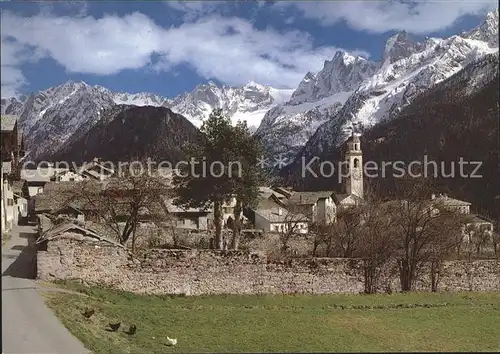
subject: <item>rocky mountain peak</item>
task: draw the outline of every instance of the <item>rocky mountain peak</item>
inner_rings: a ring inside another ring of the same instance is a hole
[[[498,48],[499,44],[498,36],[499,18],[499,13],[498,8],[496,10],[488,13],[485,19],[478,27],[467,33],[462,34],[463,37],[482,41],[487,42],[490,47],[494,48]]]
[[[391,64],[401,59],[406,58],[410,56],[415,53],[420,52],[425,46],[421,43],[413,40],[409,34],[409,33],[403,30],[392,36],[386,41],[382,61],[385,64]]]
[[[269,89],[269,88],[263,85],[257,83],[253,81],[249,81],[248,83],[243,86],[244,91],[245,90],[258,91],[268,91]]]
[[[315,102],[341,92],[349,92],[355,90],[361,82],[374,73],[377,65],[373,62],[359,56],[355,56],[344,51],[337,51],[331,60],[325,60],[323,69],[315,75],[308,72],[293,94],[289,104],[296,105],[308,102]]]

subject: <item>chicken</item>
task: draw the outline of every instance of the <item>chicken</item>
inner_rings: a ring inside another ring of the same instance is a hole
[[[95,310],[93,309],[87,309],[86,311],[81,314],[85,317],[85,318],[90,319],[90,318],[95,312]]]
[[[177,339],[173,338],[169,338],[167,335],[166,339],[167,337],[167,343],[168,341],[167,345],[170,346],[175,346],[177,343]]]
[[[119,323],[109,323],[109,327],[110,327],[112,331],[116,331],[120,328],[121,324],[121,322],[117,322]]]
[[[129,329],[126,333],[129,335],[133,335],[135,334],[137,329],[136,325],[132,324]]]

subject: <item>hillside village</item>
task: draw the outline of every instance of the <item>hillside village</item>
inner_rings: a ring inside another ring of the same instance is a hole
[[[176,193],[172,186],[172,180],[176,171],[168,168],[157,172],[169,188],[155,190],[154,194],[162,194],[157,212],[149,208],[141,211],[133,230],[132,246],[123,239],[121,243],[135,251],[135,247],[192,248],[219,248],[225,250],[238,248],[231,239],[238,228],[244,239],[264,239],[275,236],[280,247],[288,248],[291,243],[318,237],[320,229],[337,223],[338,215],[366,204],[362,174],[363,156],[359,134],[354,133],[346,142],[345,156],[350,172],[344,183],[344,190],[339,192],[334,190],[310,192],[295,191],[284,186],[258,186],[259,195],[256,202],[241,209],[239,216],[235,214],[238,199],[234,196],[222,205],[222,233],[224,239],[220,247],[214,243],[214,206],[200,208],[179,206],[175,203]],[[23,157],[23,135],[18,126],[18,117],[6,115],[2,118],[2,230],[9,232],[16,223],[32,221],[38,224],[40,240],[63,238],[75,227],[81,232],[114,242],[118,242],[131,222],[130,210],[125,207],[113,209],[113,221],[103,219],[102,201],[88,199],[85,194],[108,192],[132,193],[127,180],[118,178],[109,164],[96,158],[76,168],[58,168],[49,165],[35,169],[21,169]],[[433,192],[427,199],[425,208],[436,211],[444,209],[467,215],[467,221],[462,228],[462,241],[466,244],[475,244],[474,235],[483,239],[481,246],[493,245],[497,253],[492,220],[471,212],[471,203]],[[117,204],[130,202],[124,196],[114,200],[110,193],[107,197]],[[397,208],[404,208],[400,201],[384,201],[383,207],[396,203]],[[292,255],[309,254],[299,249],[293,250]],[[235,227],[235,219],[240,219],[239,225]],[[342,232],[347,234],[351,231],[344,228]],[[261,249],[268,253],[274,250]],[[336,230],[327,231],[333,234]]]

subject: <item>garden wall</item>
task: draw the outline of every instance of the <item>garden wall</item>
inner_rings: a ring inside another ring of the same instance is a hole
[[[43,280],[68,279],[77,279],[90,284],[102,284],[122,290],[140,293],[159,294],[183,294],[190,295],[213,294],[290,294],[303,293],[316,294],[339,293],[358,293],[364,291],[362,260],[324,258],[308,259],[295,259],[285,262],[268,262],[264,255],[244,251],[180,250],[152,249],[133,257],[126,250],[106,243],[90,242],[68,236],[48,242],[46,250],[38,252],[38,277]],[[500,262],[496,260],[478,260],[473,262],[459,261],[446,262],[441,273],[439,289],[445,291],[500,291]],[[380,287],[382,291],[389,287],[396,292],[399,287],[399,278],[392,268],[381,277]],[[417,286],[417,290],[430,291],[431,286],[428,271],[423,271]]]

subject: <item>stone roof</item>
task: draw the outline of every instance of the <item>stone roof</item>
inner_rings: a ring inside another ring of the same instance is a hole
[[[1,131],[11,131],[13,130],[18,119],[18,116],[12,115],[1,115]]]
[[[283,187],[275,187],[277,188],[273,188],[273,190],[283,195],[287,198],[294,194],[294,191],[290,189]]]
[[[286,197],[285,195],[277,191],[276,191],[269,187],[261,186],[262,187],[258,187],[259,191],[259,196],[266,199],[270,197],[271,195],[275,195],[277,197],[281,199]]]
[[[100,179],[102,175],[96,171],[92,170],[85,170],[81,173],[85,174],[89,175],[89,176],[94,178],[94,179],[98,180]]]
[[[364,200],[358,196],[354,194],[340,194],[334,193],[334,198],[337,202],[342,204],[343,201],[349,197],[351,197],[353,198],[360,203],[364,203]]]
[[[55,193],[63,193],[74,192],[78,188],[84,188],[90,191],[96,192],[101,189],[101,184],[95,181],[89,181],[82,181],[81,182],[69,181],[54,182],[52,181],[45,184],[44,189],[44,194]]]
[[[86,237],[95,239],[101,241],[107,242],[115,246],[123,248],[125,247],[119,243],[115,241],[99,235],[96,231],[77,224],[76,222],[67,221],[60,224],[55,225],[49,229],[42,233],[36,242],[38,244],[46,241],[50,241],[59,238],[64,237],[64,235],[70,233],[74,233],[79,234]],[[85,238],[82,239],[85,240]]]
[[[43,194],[38,194],[32,197],[34,200],[35,207],[35,211],[38,213],[45,212],[51,212],[57,209],[63,205],[63,203],[60,199],[53,196],[42,193]]]
[[[448,197],[449,196],[439,196],[432,200],[433,203],[447,207],[470,206],[472,204],[471,203],[464,201]]]
[[[333,191],[319,191],[315,192],[296,192],[289,198],[291,203],[301,205],[308,205],[315,204],[320,199],[325,199],[330,197],[335,194],[334,193]]]
[[[199,208],[189,208],[191,207],[185,208],[174,204],[175,200],[176,199],[166,196],[163,197],[164,204],[169,212],[172,213],[211,213],[213,210],[213,208],[205,208],[207,209]]]
[[[470,214],[468,215],[469,223],[476,224],[481,224],[488,223],[492,224],[492,221],[488,220],[487,218],[477,214]]]
[[[79,182],[47,182],[44,187],[43,193],[34,196],[35,204],[35,209],[37,213],[46,211],[50,212],[54,212],[69,205],[76,189]]]
[[[267,220],[272,223],[280,223],[287,222],[302,221],[307,222],[308,218],[304,215],[300,213],[294,213],[288,210],[270,198],[259,201],[258,207],[254,209],[254,213],[258,214]],[[280,216],[280,208],[282,212]]]
[[[27,181],[28,183],[33,182],[49,182],[56,173],[68,169],[59,169],[51,167],[46,168],[28,169],[21,169],[21,177]]]

